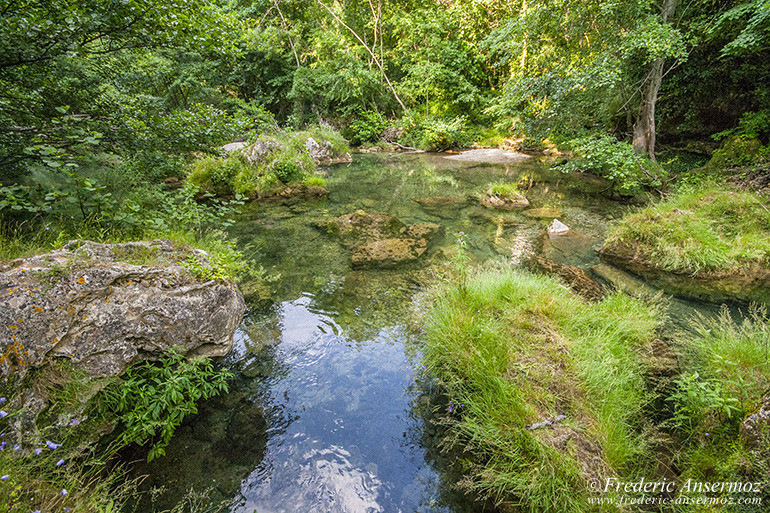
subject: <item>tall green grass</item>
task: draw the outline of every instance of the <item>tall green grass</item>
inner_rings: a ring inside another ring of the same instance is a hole
[[[450,400],[450,407],[457,412],[450,418],[447,444],[465,447],[475,458],[468,462],[470,490],[498,501],[515,505],[524,511],[587,511],[588,478],[617,473],[628,476],[645,458],[646,440],[639,427],[642,410],[648,401],[639,349],[651,340],[659,324],[657,310],[627,296],[616,295],[594,305],[582,302],[551,278],[533,276],[510,269],[477,273],[462,284],[444,284],[433,291],[433,303],[427,323],[424,362],[428,373],[438,379]],[[582,470],[580,450],[573,441],[560,450],[549,438],[552,432],[549,428],[529,432],[525,426],[559,414],[568,416],[563,424],[600,449],[603,469],[590,476]]]
[[[636,244],[645,256],[665,270],[693,273],[710,269],[738,270],[745,265],[758,262],[766,266],[770,261],[770,208],[762,197],[756,194],[725,189],[712,185],[706,185],[691,189],[682,190],[665,201],[648,207],[636,213],[624,217],[608,239],[609,243],[624,241]]]
[[[770,393],[770,323],[765,308],[754,307],[748,317],[738,323],[726,309],[715,319],[695,319],[691,331],[679,335],[681,374],[674,382],[669,399],[674,414],[670,421],[673,431],[681,440],[675,463],[681,471],[680,482],[687,480],[715,482],[754,482],[767,483],[770,479],[770,466],[768,462],[768,444],[770,433],[764,432],[764,438],[756,445],[749,444],[741,435],[740,426],[746,417],[756,412],[763,398]],[[763,505],[747,506],[736,511],[754,512],[765,511],[770,491],[766,485],[760,497],[763,501]]]

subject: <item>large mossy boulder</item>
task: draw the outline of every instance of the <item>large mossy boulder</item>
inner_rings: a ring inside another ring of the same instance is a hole
[[[728,300],[753,301],[770,304],[770,267],[759,262],[752,262],[738,268],[703,268],[693,272],[688,270],[669,270],[664,267],[662,262],[649,254],[644,246],[637,241],[625,240],[612,240],[604,245],[599,253],[602,260],[608,263],[621,268],[674,295],[717,302]]]
[[[763,198],[755,194],[711,186],[679,193],[667,200],[624,217],[600,251],[601,258],[606,262],[622,268],[675,295],[721,302],[725,300],[756,301],[770,305],[770,212]]]
[[[4,378],[21,378],[29,371],[66,358],[74,369],[95,377],[121,374],[130,366],[142,360],[158,358],[173,348],[190,356],[224,356],[231,350],[234,333],[245,311],[243,296],[231,280],[217,277],[211,257],[203,251],[187,247],[178,247],[166,240],[115,244],[72,241],[57,251],[0,264],[0,372]]]

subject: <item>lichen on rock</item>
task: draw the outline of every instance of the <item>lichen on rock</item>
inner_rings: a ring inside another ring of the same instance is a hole
[[[212,268],[211,257],[203,251],[187,247],[177,247],[167,240],[104,244],[87,241],[71,241],[60,249],[44,254],[0,264],[0,375],[22,377],[31,369],[39,368],[59,359],[67,358],[74,368],[82,370],[91,376],[119,375],[133,364],[146,359],[156,359],[173,348],[190,356],[222,356],[230,352],[234,332],[246,310],[243,297],[232,280],[221,278],[209,279],[200,271]]]

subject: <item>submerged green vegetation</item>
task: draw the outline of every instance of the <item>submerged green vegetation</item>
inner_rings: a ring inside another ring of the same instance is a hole
[[[588,511],[589,481],[616,475],[630,477],[644,470],[650,458],[650,442],[645,436],[644,410],[652,398],[645,390],[643,351],[653,339],[660,322],[656,309],[624,295],[614,295],[597,304],[586,304],[551,278],[539,277],[512,270],[482,272],[468,277],[464,284],[448,284],[435,291],[426,332],[424,362],[430,375],[436,377],[450,400],[449,445],[459,445],[467,455],[466,466],[471,479],[467,487],[502,504],[515,504],[527,511]],[[530,430],[526,427],[562,415],[566,416],[556,429]]]
[[[662,269],[683,273],[693,273],[712,270],[735,272],[753,264],[767,268],[770,264],[770,210],[766,204],[767,200],[758,194],[705,184],[695,187],[682,189],[665,200],[623,217],[608,238],[608,244],[633,244],[641,256]]]

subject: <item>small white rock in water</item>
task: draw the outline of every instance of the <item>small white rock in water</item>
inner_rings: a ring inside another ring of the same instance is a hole
[[[554,219],[553,223],[548,227],[547,231],[550,236],[567,234],[566,233],[571,229],[563,223],[558,220],[559,219]]]

